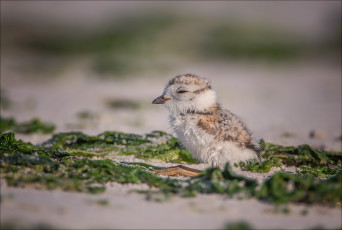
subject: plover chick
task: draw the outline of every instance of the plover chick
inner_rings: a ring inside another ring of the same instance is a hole
[[[258,158],[258,143],[252,138],[251,134],[239,118],[228,110],[223,109],[221,105],[217,103],[216,93],[212,88],[207,79],[191,74],[185,74],[174,77],[166,86],[162,95],[156,98],[152,103],[155,104],[162,104],[168,110],[170,124],[177,136],[183,144],[199,162],[207,163],[211,166],[223,169],[226,163],[230,162],[231,165],[241,161],[247,161]],[[182,171],[190,171],[190,175],[198,173],[198,171],[183,166],[179,167],[173,167],[177,172]]]

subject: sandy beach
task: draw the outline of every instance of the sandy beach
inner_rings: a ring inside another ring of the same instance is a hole
[[[316,58],[296,61],[284,64],[257,63],[249,60],[233,61],[192,59],[192,62],[173,61],[172,67],[164,71],[150,69],[142,72],[132,72],[125,78],[115,75],[111,78],[101,78],[90,70],[91,62],[86,58],[79,59],[59,73],[44,72],[37,74],[23,72],[19,67],[32,62],[24,54],[12,47],[1,47],[1,94],[11,101],[10,107],[1,109],[1,117],[13,117],[19,122],[27,121],[35,117],[51,122],[56,125],[55,133],[73,131],[80,131],[89,135],[96,135],[107,130],[141,134],[157,130],[173,133],[168,124],[168,115],[160,106],[151,104],[152,100],[161,94],[168,80],[179,74],[192,73],[208,78],[218,95],[219,101],[223,106],[239,116],[247,125],[255,138],[282,145],[294,146],[306,143],[316,148],[332,151],[342,151],[341,115],[341,66],[339,62]],[[291,204],[279,207],[253,199],[239,199],[217,194],[207,195],[198,195],[194,198],[173,197],[161,202],[146,199],[146,195],[131,192],[136,189],[150,189],[144,184],[127,184],[111,183],[106,185],[107,191],[98,195],[54,190],[50,191],[31,188],[16,188],[7,186],[5,180],[1,180],[1,227],[23,228],[92,229],[98,228],[115,229],[224,229],[227,224],[242,221],[246,222],[256,229],[307,229],[320,226],[326,228],[341,228],[341,208],[318,205]],[[17,139],[35,144],[39,144],[49,139],[51,134],[16,134]],[[143,162],[158,166],[172,166],[176,164],[157,161],[146,161],[130,156],[117,156],[110,158],[114,161]],[[316,30],[312,22],[304,20],[297,24],[296,30]],[[265,174],[239,172],[262,182],[276,171]],[[288,28],[295,23],[286,20],[284,13],[279,18]],[[26,12],[23,7],[8,6],[14,12]],[[207,164],[190,165],[199,169],[205,169]],[[80,13],[74,15],[76,23],[84,15]],[[124,106],[110,106],[114,102],[123,102]],[[317,5],[313,14],[322,15]],[[106,12],[100,6],[97,12]],[[197,9],[205,12],[204,6]],[[276,17],[274,12],[267,17]],[[51,17],[57,17],[55,12]]]

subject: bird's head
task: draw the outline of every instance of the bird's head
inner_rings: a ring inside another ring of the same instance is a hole
[[[155,99],[152,103],[155,104],[161,104],[172,113],[182,113],[188,111],[202,111],[209,108],[216,103],[216,93],[212,90],[210,85],[207,79],[191,74],[185,74],[183,75],[179,75],[173,78],[167,85],[164,90],[163,94]]]

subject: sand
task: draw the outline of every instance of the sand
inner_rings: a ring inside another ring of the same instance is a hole
[[[2,223],[9,220],[25,226],[43,225],[43,224],[66,229],[106,228],[117,229],[222,229],[228,222],[245,221],[257,229],[296,229],[311,228],[317,226],[324,226],[330,228],[340,226],[341,210],[317,206],[310,207],[303,205],[290,205],[290,212],[286,214],[282,212],[282,207],[277,211],[273,205],[266,204],[253,199],[249,200],[239,200],[220,195],[199,195],[194,198],[182,198],[176,197],[163,202],[147,201],[144,195],[127,192],[131,189],[139,188],[143,186],[127,185],[123,186],[113,182],[104,194],[94,195],[66,192],[44,191],[29,189],[12,188],[2,187],[1,219]],[[303,215],[305,209],[308,213]]]

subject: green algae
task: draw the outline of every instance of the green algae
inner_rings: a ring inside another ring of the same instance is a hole
[[[316,177],[323,178],[327,178],[334,175],[338,174],[341,170],[341,168],[335,168],[322,167],[314,168],[305,166],[301,166],[300,169],[299,174],[306,175],[310,175]]]
[[[54,31],[41,29],[37,33],[33,30],[29,35],[25,34],[25,40],[19,40],[15,42],[17,46],[23,46],[33,53],[45,54],[44,62],[48,64],[39,66],[37,60],[30,64],[30,69],[39,70],[56,70],[66,68],[74,58],[88,57],[90,61],[90,67],[98,76],[107,77],[127,77],[135,75],[127,73],[140,73],[151,67],[150,63],[153,62],[153,69],[165,70],[165,68],[170,68],[170,64],[164,61],[166,53],[177,59],[181,58],[210,60],[214,57],[224,60],[228,58],[276,61],[286,61],[296,58],[302,58],[314,54],[318,55],[322,53],[317,51],[318,44],[309,39],[298,34],[293,31],[289,31],[261,23],[246,23],[239,21],[231,21],[227,24],[226,20],[205,20],[201,17],[196,19],[192,16],[179,14],[175,15],[168,12],[153,15],[125,16],[118,20],[110,21],[106,25],[100,26],[95,30],[90,30],[81,27],[77,31],[67,27],[54,29]],[[336,49],[336,41],[328,43]],[[196,28],[200,26],[201,30],[191,30],[191,28]],[[334,54],[338,50],[329,48]],[[178,36],[180,33],[184,35],[181,40]],[[184,57],[184,52],[189,55]],[[188,27],[190,30],[183,30]],[[323,41],[317,43],[327,43]]]
[[[159,190],[148,191],[144,190],[139,192],[147,195],[147,200],[160,201],[158,202],[167,200],[173,196],[177,194],[183,197],[194,197],[198,194],[219,194],[226,195],[230,197],[246,198],[255,197],[256,193],[257,183],[255,180],[246,178],[242,176],[237,175],[232,171],[231,167],[228,162],[223,172],[217,168],[209,168],[205,170],[198,175],[194,177],[184,180],[174,180],[169,182],[168,185],[172,185],[167,187],[159,188]]]
[[[315,149],[310,146],[305,144],[294,147],[295,146],[283,146],[265,142],[262,140],[260,141],[261,149],[260,154],[262,159],[270,160],[273,159],[278,159],[284,164],[288,166],[294,166],[299,167],[303,165],[308,165],[314,167],[324,166],[329,165],[335,165],[341,168],[342,160],[342,152],[333,152]]]
[[[0,108],[4,110],[5,110],[9,109],[12,105],[13,103],[9,98],[7,95],[5,90],[1,88],[0,89]]]
[[[182,189],[183,196],[190,197],[195,195],[198,193],[213,193],[226,194],[230,196],[237,194],[242,195],[246,197],[251,197],[255,195],[256,188],[258,184],[255,180],[246,178],[235,174],[231,169],[231,166],[227,163],[223,171],[216,168],[211,168],[207,169],[201,173],[197,176],[190,179],[188,185]]]
[[[9,186],[37,185],[40,187],[50,189],[60,189],[68,191],[88,192],[93,193],[103,192],[105,189],[104,184],[111,181],[115,181],[121,183],[145,183],[151,186],[155,186],[167,189],[169,180],[164,180],[152,173],[138,167],[128,167],[123,164],[107,159],[97,160],[91,160],[87,158],[81,158],[70,153],[65,153],[51,148],[37,147],[19,140],[16,140],[13,133],[0,134],[1,177],[5,178]]]
[[[133,155],[138,158],[147,160],[148,159],[156,159],[168,162],[177,162],[196,163],[196,160],[192,156],[190,152],[181,146],[179,140],[166,133],[158,131],[155,131],[144,135],[130,134],[119,132],[111,132],[107,131],[95,136],[89,136],[80,132],[61,133],[53,135],[53,137],[42,145],[48,147],[65,151],[94,156],[94,154],[97,156],[113,153],[120,155]]]
[[[77,112],[77,116],[79,119],[86,120],[91,120],[96,119],[98,118],[98,114],[90,111],[82,111],[78,113]]]
[[[156,51],[154,48],[161,33],[168,29],[175,23],[176,19],[170,16],[167,14],[143,15],[136,17],[122,17],[118,24],[117,20],[111,21],[107,24],[99,27],[96,31],[88,31],[81,32],[64,28],[47,33],[38,33],[28,37],[23,45],[29,48],[34,52],[52,56],[58,60],[62,60],[66,57],[82,57],[86,56],[90,57],[92,70],[100,76],[109,77],[117,77],[129,73],[137,71],[144,67],[144,63],[141,61],[153,57]]]
[[[243,221],[239,221],[237,222],[227,223],[223,229],[226,230],[250,230],[255,229],[247,222]]]
[[[107,206],[111,203],[106,199],[99,199],[101,200],[97,200],[96,203],[101,206]]]
[[[48,134],[53,132],[55,128],[55,125],[51,123],[41,121],[40,119],[36,118],[33,119],[29,121],[21,123],[15,122],[17,121],[13,118],[6,118],[0,117],[0,131],[2,132],[7,131],[11,131],[19,133],[23,133],[27,134],[34,133],[39,133]]]
[[[2,221],[0,224],[0,228],[9,230],[12,229],[29,229],[38,230],[57,229],[61,229],[48,223],[42,222],[40,222],[32,224],[26,224],[21,220],[13,219],[9,219],[11,220]]]
[[[288,60],[301,57],[307,52],[308,46],[307,42],[302,37],[298,36],[290,31],[285,32],[275,27],[258,24],[245,23],[241,22],[235,23],[218,24],[207,30],[202,42],[201,47],[203,52],[212,56],[221,58],[250,59],[264,59],[270,61]]]
[[[138,101],[126,99],[111,99],[106,102],[108,108],[113,109],[122,109],[137,110],[141,108],[142,107],[142,103]]]
[[[309,203],[307,204],[318,203],[328,205],[337,205],[341,200],[342,170],[336,175],[331,177],[326,180],[322,180],[308,176],[301,176],[287,173],[279,172],[274,175],[262,185],[262,188],[258,191],[257,196],[260,199],[269,201],[273,203],[281,204],[290,202],[303,203]]]
[[[152,172],[157,167],[144,163],[115,162],[109,159],[92,159],[103,150],[108,151],[109,146],[115,147],[118,152],[128,149],[141,148],[146,145],[150,148],[162,145],[170,145],[165,151],[180,148],[180,144],[177,139],[163,132],[156,131],[145,135],[128,134],[117,132],[105,132],[95,136],[90,136],[80,133],[65,133],[55,134],[50,140],[39,146],[34,145],[16,139],[13,133],[0,134],[0,152],[1,178],[6,179],[8,186],[31,186],[41,189],[58,189],[68,191],[99,193],[105,191],[105,184],[109,182],[146,184],[157,189],[141,191],[150,197],[159,196],[159,201],[177,194],[184,197],[192,197],[198,194],[209,194],[213,193],[227,195],[231,197],[244,198],[254,197],[258,199],[277,204],[285,204],[291,202],[313,204],[317,203],[325,205],[338,206],[341,202],[341,182],[342,174],[340,169],[333,169],[329,171],[319,171],[327,175],[327,179],[318,179],[315,174],[303,173],[309,166],[300,168],[303,172],[299,174],[292,174],[281,172],[276,173],[260,186],[255,180],[246,178],[233,173],[229,162],[222,171],[216,168],[208,168],[195,177],[186,179],[179,179],[159,177]],[[250,164],[250,170],[260,171],[267,171],[271,164],[280,164],[279,158],[274,158],[263,164]],[[328,153],[326,161],[332,165],[339,162],[338,154],[332,154]],[[271,154],[264,149],[262,151],[271,158]],[[290,148],[282,147],[292,153]],[[275,148],[270,148],[272,152]],[[83,154],[88,152],[93,154]]]
[[[315,149],[308,145],[290,146],[283,146],[265,142],[262,139],[260,142],[260,161],[241,162],[234,165],[246,171],[261,173],[269,172],[273,168],[280,168],[283,166],[295,166],[300,168],[300,174],[311,174],[312,176],[324,178],[337,174],[341,168],[342,164],[342,152],[335,152],[320,150]]]
[[[281,162],[277,159],[273,159],[271,160],[257,161],[257,160],[245,162],[241,162],[237,164],[234,165],[237,166],[241,168],[246,171],[256,172],[260,173],[264,173],[268,172],[274,167],[280,167],[282,166]]]
[[[175,19],[166,14],[157,14],[153,15],[145,15],[138,17],[123,18],[119,23],[112,21],[106,26],[99,28],[96,32],[82,33],[71,31],[66,32],[57,30],[51,33],[34,37],[31,36],[27,44],[32,50],[55,55],[70,55],[101,54],[121,53],[126,51],[126,53],[131,52],[132,55],[136,54],[136,49],[140,47],[140,43],[149,44],[154,41],[156,35],[174,23]]]

